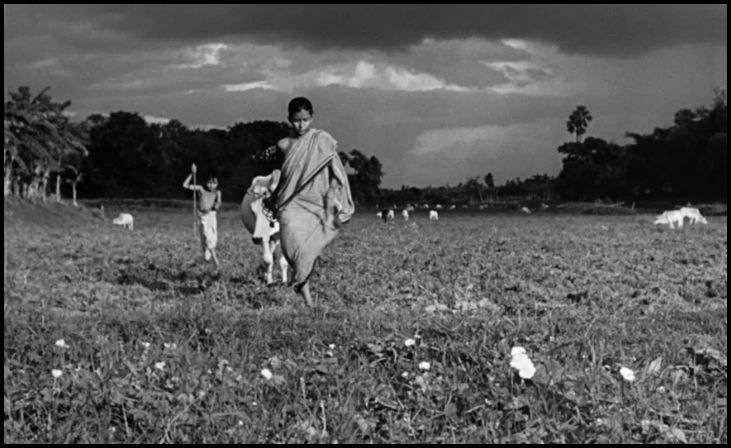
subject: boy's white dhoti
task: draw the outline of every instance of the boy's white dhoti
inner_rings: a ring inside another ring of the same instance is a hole
[[[209,260],[211,256],[210,250],[215,249],[217,242],[217,226],[216,211],[210,211],[206,213],[198,212],[199,222],[199,228],[202,248],[204,252],[205,259]]]

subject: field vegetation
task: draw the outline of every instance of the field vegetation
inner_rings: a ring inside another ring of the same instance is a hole
[[[709,216],[709,224],[673,230],[653,225],[651,214],[598,215],[443,212],[439,222],[429,222],[424,211],[415,213],[410,221],[385,224],[369,214],[358,214],[326,251],[312,280],[316,307],[308,309],[288,287],[263,285],[259,247],[253,245],[234,208],[219,215],[219,274],[201,260],[191,212],[173,208],[135,208],[135,231],[129,232],[63,205],[8,204],[6,199],[4,237],[6,260],[4,284],[4,442],[9,443],[96,443],[119,442],[259,443],[454,442],[458,443],[727,442],[727,217]],[[512,347],[523,347],[536,369],[531,378],[523,378],[510,364]],[[130,210],[108,206],[106,216]]]

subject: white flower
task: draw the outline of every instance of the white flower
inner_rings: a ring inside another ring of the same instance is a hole
[[[621,367],[619,371],[620,375],[622,376],[625,381],[632,382],[635,380],[635,376],[633,371],[630,369],[625,367]]]
[[[148,342],[141,342],[141,344],[145,350],[149,349],[149,348],[151,344]]]
[[[415,339],[411,338],[404,340],[404,345],[407,347],[414,346],[416,342]]]
[[[408,378],[409,374],[409,372],[405,371],[401,374],[402,378]]]
[[[272,379],[273,375],[271,371],[269,369],[265,368],[261,370],[261,375],[267,380],[268,380]]]
[[[55,344],[56,346],[62,348],[67,348],[70,347],[66,344],[64,339],[60,339],[55,342]]]
[[[164,348],[168,350],[173,350],[177,349],[177,347],[176,343],[164,343]]]
[[[418,366],[420,370],[429,370],[430,368],[431,367],[429,362],[425,361],[421,362],[420,362]]]
[[[165,362],[163,361],[159,362],[156,362],[155,364],[155,368],[162,371],[165,367]]]
[[[330,350],[334,350],[336,346],[335,344],[329,344],[329,346],[328,346]]]
[[[524,379],[528,379],[532,378],[536,371],[535,367],[527,355],[525,349],[522,347],[513,347],[511,350],[511,355],[510,366],[518,370],[519,376]]]
[[[52,376],[56,379],[60,378],[62,376],[63,372],[62,370],[58,369],[52,369],[51,372]]]

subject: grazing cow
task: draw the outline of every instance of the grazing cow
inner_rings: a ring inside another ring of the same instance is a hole
[[[438,213],[436,210],[430,210],[429,213],[429,220],[434,221],[438,221],[439,218]]]
[[[544,203],[541,204],[541,209],[545,210],[549,208],[549,205],[548,205]]]
[[[528,208],[524,206],[520,208],[521,211],[526,214],[530,214],[531,212],[532,211]]]
[[[252,235],[252,241],[258,245],[262,245],[263,253],[263,259],[266,264],[266,281],[267,285],[273,284],[273,276],[274,254],[280,244],[279,235],[279,222],[270,217],[263,204],[264,199],[269,198],[279,182],[280,170],[274,170],[269,176],[259,176],[254,178],[242,201],[241,208],[241,218],[245,227]],[[279,265],[282,272],[282,281],[286,284],[288,264],[280,248],[278,252]]]
[[[379,219],[382,219],[383,217],[383,212],[380,211],[376,213],[376,217]]]
[[[457,206],[453,204],[454,205],[451,205],[449,209],[451,210],[455,210],[457,207]]]
[[[388,222],[393,221],[395,218],[395,213],[393,209],[389,209],[386,214],[385,220]]]
[[[689,218],[691,223],[695,224],[699,222],[703,224],[708,224],[708,223],[705,217],[703,217],[699,210],[699,209],[691,207],[682,207],[680,210],[684,216]]]
[[[406,209],[404,209],[401,213],[404,220],[407,221],[409,220],[409,211]]]
[[[434,207],[437,209],[442,209],[442,205],[440,204],[438,204]]]
[[[121,226],[126,229],[133,230],[134,226],[134,219],[132,215],[127,213],[120,213],[118,217],[113,219],[113,224]]]
[[[666,211],[656,217],[654,224],[668,224],[670,229],[675,229],[674,224],[678,224],[678,228],[682,228],[685,215],[681,210],[673,210],[671,211]]]

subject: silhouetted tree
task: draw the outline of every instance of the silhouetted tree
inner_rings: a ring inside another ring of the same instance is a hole
[[[585,133],[588,126],[588,122],[592,120],[592,117],[586,106],[578,106],[571,114],[566,124],[569,133],[576,134],[576,141],[578,144],[581,140],[581,136]]]
[[[59,103],[53,102],[47,92],[51,87],[47,87],[36,95],[32,95],[29,87],[23,86],[10,93],[11,100],[5,102],[4,137],[4,195],[8,196],[14,183],[18,193],[26,197],[40,197],[45,200],[48,190],[48,184],[51,174],[55,173],[57,177],[57,198],[60,199],[60,173],[71,158],[85,156],[87,135],[85,127],[71,122],[64,112],[70,105],[70,101]]]

